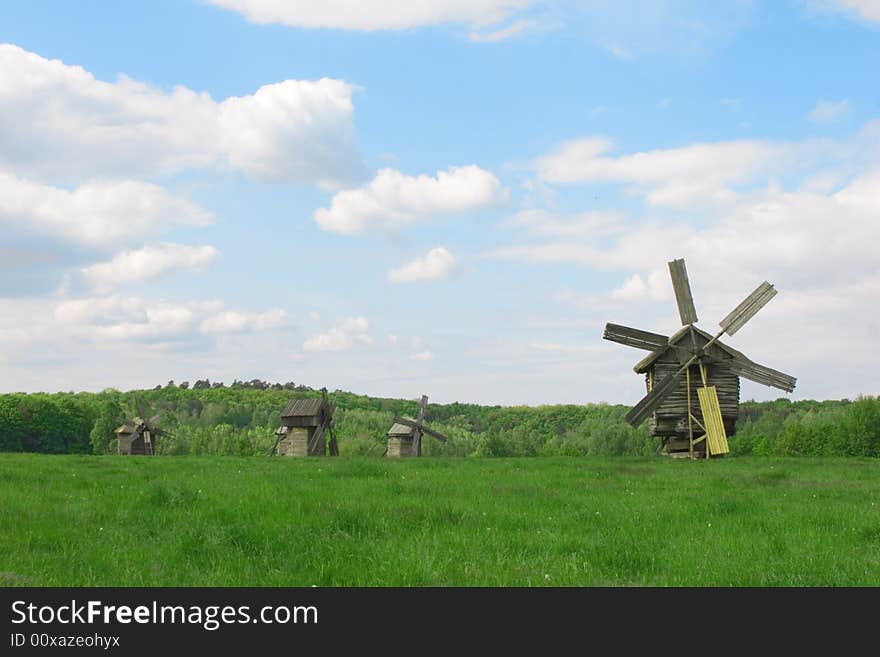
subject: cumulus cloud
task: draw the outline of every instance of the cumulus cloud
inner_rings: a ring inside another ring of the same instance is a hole
[[[339,192],[332,199],[330,208],[320,208],[314,214],[315,220],[323,230],[349,235],[362,232],[373,226],[386,229],[400,228],[432,215],[464,213],[497,204],[506,198],[506,192],[497,178],[491,173],[475,165],[469,165],[438,172],[434,177],[423,175],[412,177],[390,168],[381,169],[369,184],[363,187]]]
[[[388,275],[388,281],[395,283],[437,280],[445,278],[453,271],[457,263],[456,257],[444,247],[437,247],[403,265],[390,271]]]
[[[367,318],[360,316],[346,319],[338,325],[333,327],[326,332],[313,335],[306,340],[303,345],[303,350],[307,352],[332,352],[348,350],[357,344],[369,345],[373,342],[368,333],[370,325]]]
[[[62,188],[37,183],[0,171],[0,222],[25,231],[34,231],[71,241],[93,246],[119,244],[147,237],[175,224],[194,225],[206,225],[213,221],[212,215],[201,207],[186,200],[175,197],[156,185],[134,181],[99,181],[86,183],[70,191]]]
[[[0,153],[0,163],[31,176],[77,181],[99,176],[120,177],[165,174],[192,168],[229,167],[265,181],[293,181],[332,186],[361,177],[363,167],[356,150],[351,85],[339,80],[325,78],[315,81],[289,80],[260,87],[254,94],[215,101],[208,95],[179,86],[167,92],[123,76],[113,83],[99,80],[83,68],[47,59],[11,44],[0,44]]]
[[[159,245],[124,251],[113,257],[110,261],[96,264],[82,269],[82,273],[88,282],[95,288],[106,290],[128,283],[150,280],[179,269],[201,270],[214,262],[221,254],[214,246],[189,246],[167,243]]]
[[[208,0],[211,4],[238,12],[252,22],[261,24],[276,23],[303,28],[330,28],[367,31],[387,29],[399,30],[451,22],[457,22],[481,25],[497,22],[513,11],[531,5],[534,0],[409,0],[405,2],[388,2],[384,0],[296,0],[285,2],[274,0]]]
[[[832,123],[844,116],[849,110],[849,105],[848,100],[844,99],[839,101],[820,100],[817,104],[811,111],[808,116],[809,120],[815,123]]]

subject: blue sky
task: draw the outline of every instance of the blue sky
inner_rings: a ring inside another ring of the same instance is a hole
[[[710,3],[684,0],[649,3],[504,0],[436,0],[431,2],[218,0],[109,3],[6,1],[0,13],[0,390],[66,390],[149,387],[170,380],[263,378],[379,395],[508,404],[635,402],[644,386],[630,368],[644,354],[600,339],[604,322],[613,321],[668,334],[679,328],[665,262],[686,257],[702,327],[708,330],[760,282],[768,278],[781,294],[729,343],[761,363],[799,376],[795,399],[876,394],[880,225],[880,1],[866,0]],[[744,381],[744,398],[775,398],[778,392]]]

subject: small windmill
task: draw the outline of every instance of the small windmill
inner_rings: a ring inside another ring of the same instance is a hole
[[[326,455],[328,450],[331,456],[339,456],[338,445],[333,427],[333,416],[337,403],[329,401],[326,388],[322,388],[322,398],[300,399],[292,399],[282,413],[282,425],[276,431],[276,443],[271,452],[289,456],[311,456]]]
[[[118,455],[142,455],[151,456],[155,455],[155,449],[156,439],[163,436],[174,437],[171,432],[161,429],[158,425],[163,413],[157,413],[148,420],[143,419],[144,412],[140,402],[136,402],[139,415],[130,420],[126,420],[122,425],[115,430],[118,440]]]
[[[668,263],[680,316],[682,328],[670,337],[610,323],[606,325],[603,337],[608,340],[650,351],[650,355],[635,365],[635,372],[646,375],[648,394],[627,413],[626,420],[635,427],[651,415],[651,434],[662,438],[661,447],[667,454],[693,457],[704,454],[706,458],[727,453],[729,448],[726,436],[734,434],[739,404],[739,376],[791,393],[797,381],[794,377],[754,362],[740,352],[719,341],[724,332],[731,337],[748,322],[777,292],[771,284],[765,281],[718,324],[722,330],[713,336],[694,326],[697,319],[684,260],[680,259]]]
[[[421,439],[423,434],[429,435],[443,442],[447,442],[447,437],[425,426],[424,425],[428,397],[423,395],[419,403],[419,409],[417,419],[395,416],[393,425],[388,432],[388,445],[386,453],[388,457],[413,456],[421,456]]]

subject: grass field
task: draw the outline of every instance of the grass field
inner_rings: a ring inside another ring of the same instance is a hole
[[[137,458],[0,454],[0,585],[240,586],[611,585],[880,585],[880,462],[864,459],[729,459],[695,463],[652,458],[421,459],[417,460],[238,458]]]

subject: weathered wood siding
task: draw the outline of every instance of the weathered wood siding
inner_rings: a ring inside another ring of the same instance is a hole
[[[288,431],[286,436],[278,444],[278,454],[285,456],[302,457],[307,456],[308,442],[311,432],[309,428],[291,427]]]
[[[413,439],[410,437],[404,437],[390,436],[388,439],[388,446],[387,457],[407,457],[412,456],[412,451]]]
[[[118,454],[123,455],[129,455],[131,452],[131,445],[132,439],[131,435],[119,435],[118,442]]]
[[[285,438],[278,442],[277,452],[279,455],[296,457],[315,456],[326,455],[326,440],[319,440],[310,452],[309,449],[309,444],[315,433],[317,427],[290,427]]]
[[[688,426],[687,377],[683,372],[674,390],[666,398],[655,411],[650,422],[651,435],[688,436]],[[722,363],[706,365],[708,384],[716,386],[723,421],[728,435],[733,435],[739,408],[740,385],[738,376]],[[691,398],[691,411],[702,424],[703,420],[698,398],[697,388],[702,387],[702,382],[699,366],[692,366],[690,374]],[[650,389],[651,374],[654,381],[659,381],[669,374],[673,373],[680,367],[679,363],[662,359],[657,361],[651,371],[646,376],[646,387]],[[696,431],[701,434],[701,430],[696,426]]]
[[[146,455],[146,451],[143,437],[123,434],[120,434],[118,441],[118,454],[123,455]]]

